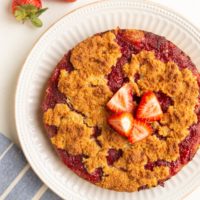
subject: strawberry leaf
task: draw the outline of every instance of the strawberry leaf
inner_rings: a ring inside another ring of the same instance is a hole
[[[38,18],[41,14],[47,10],[47,8],[41,9],[33,5],[29,4],[25,5],[17,6],[17,7],[14,13],[15,18],[19,21],[22,21],[23,22],[28,19],[32,22],[33,25],[37,27],[41,27],[43,25],[42,21]]]
[[[39,9],[36,14],[37,18],[39,16],[47,10],[49,8],[45,8],[43,9]]]
[[[33,25],[37,27],[41,27],[43,24],[41,20],[35,16],[31,16],[30,19]]]

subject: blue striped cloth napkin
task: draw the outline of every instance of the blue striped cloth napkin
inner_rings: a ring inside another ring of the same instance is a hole
[[[0,133],[0,200],[57,200],[61,200],[61,198],[59,197],[49,189],[48,189],[46,185],[41,182],[41,181],[33,171],[30,166],[27,162],[24,156],[22,151],[13,143],[10,140]]]

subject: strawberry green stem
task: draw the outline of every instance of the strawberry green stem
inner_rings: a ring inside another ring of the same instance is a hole
[[[43,24],[41,20],[39,18],[40,15],[48,9],[46,8],[42,9],[30,4],[26,5],[17,6],[15,11],[14,14],[15,17],[17,21],[25,22],[26,20],[30,20],[32,24],[36,27],[41,27]]]

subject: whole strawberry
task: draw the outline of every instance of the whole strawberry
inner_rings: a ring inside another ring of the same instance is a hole
[[[30,20],[34,26],[39,27],[40,27],[43,25],[42,21],[38,18],[43,12],[47,10],[47,8],[42,9],[42,5],[41,0],[12,0],[12,11],[16,19],[17,20],[23,22],[27,21],[25,20]]]

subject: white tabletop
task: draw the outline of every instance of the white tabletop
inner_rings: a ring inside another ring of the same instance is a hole
[[[10,5],[11,0],[1,0],[0,13],[0,82],[0,132],[12,139],[14,142],[18,143],[16,132],[14,117],[14,103],[15,89],[17,81],[18,76],[25,60],[30,51],[35,43],[42,34],[54,23],[65,14],[74,9],[88,3],[94,2],[97,0],[79,0],[75,3],[67,3],[62,0],[43,0],[43,6],[49,8],[47,12],[43,14],[42,19],[44,24],[43,27],[38,29],[33,27],[28,23],[24,24],[24,25],[17,22],[12,15]],[[174,10],[186,18],[199,28],[200,28],[200,0],[152,0],[162,4]],[[200,187],[199,187],[184,199],[187,200],[195,200],[200,199]]]

